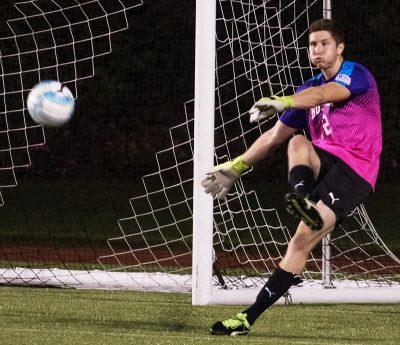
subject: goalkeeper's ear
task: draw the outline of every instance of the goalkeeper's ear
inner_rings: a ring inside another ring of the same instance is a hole
[[[344,50],[345,46],[346,45],[342,42],[338,44],[337,48],[337,52],[338,54],[342,54]]]

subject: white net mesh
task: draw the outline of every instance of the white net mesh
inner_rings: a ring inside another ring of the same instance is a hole
[[[322,17],[322,1],[304,1],[218,0],[216,76],[215,162],[219,163],[233,158],[248,148],[257,136],[271,126],[276,119],[256,125],[249,125],[248,111],[254,101],[265,95],[293,94],[295,88],[314,74],[307,55],[307,32],[310,21]],[[119,221],[121,236],[108,240],[114,255],[101,257],[100,261],[105,263],[116,262],[120,271],[141,270],[148,272],[163,272],[172,282],[181,275],[190,274],[191,258],[191,238],[193,146],[193,102],[188,102],[185,106],[187,122],[170,129],[170,147],[156,154],[158,170],[154,173],[144,176],[142,180],[146,191],[144,195],[131,199],[132,215]],[[274,186],[267,172],[280,168],[284,174],[287,169],[282,165],[277,167],[272,157],[258,186],[259,194],[252,190],[254,183],[253,172],[249,173],[238,182],[226,201],[216,201],[214,208],[214,284],[230,288],[260,286],[282,257],[295,226],[280,208],[277,196],[280,187]],[[328,262],[332,271],[325,272],[322,250],[318,248],[311,255],[304,272],[305,285],[320,284],[323,278],[330,278],[336,285],[348,282],[352,286],[385,286],[398,284],[400,263],[382,242],[369,219],[364,207],[359,207],[349,219],[336,229],[330,242],[332,253]]]
[[[94,76],[96,59],[100,56],[111,53],[112,49],[111,39],[113,34],[128,28],[127,11],[142,4],[142,0],[30,0],[30,1],[13,1],[13,14],[12,18],[1,17],[7,23],[0,37],[0,185],[1,206],[6,203],[1,192],[8,187],[15,187],[18,183],[18,171],[33,164],[32,158],[32,150],[46,143],[45,131],[43,127],[34,123],[27,112],[26,105],[27,94],[37,82],[48,79],[59,80],[71,89],[77,99],[79,95],[80,81]],[[26,234],[32,241],[27,245],[21,245],[13,234],[14,244],[1,246],[1,265],[6,268],[0,270],[0,283],[50,286],[101,287],[119,286],[114,278],[103,273],[84,271],[76,271],[69,269],[68,260],[69,250],[63,249],[55,250],[50,229],[49,236],[51,245],[40,247],[28,223],[26,223]],[[87,268],[81,261],[88,251],[83,248],[72,248],[75,254],[76,266],[83,270]],[[38,227],[48,230],[51,228],[45,222]],[[62,262],[66,269],[60,270],[57,262]],[[7,213],[2,213],[2,219],[8,219]],[[14,224],[7,224],[8,228],[19,227]],[[40,217],[46,218],[45,209]]]
[[[193,162],[193,101],[185,104],[186,121],[170,129],[169,146],[156,154],[157,171],[142,178],[145,193],[130,200],[132,213],[118,222],[120,235],[109,239],[110,250],[95,250],[105,271],[88,270],[82,265],[77,269],[55,269],[51,259],[38,250],[41,264],[24,264],[29,268],[8,268],[0,270],[0,283],[122,288],[145,290],[172,290],[187,291],[191,290]],[[17,185],[16,169],[32,165],[31,149],[46,142],[43,128],[33,123],[26,112],[25,101],[27,94],[34,84],[43,79],[56,79],[68,85],[77,98],[79,93],[79,81],[94,76],[96,57],[111,53],[111,34],[128,28],[126,10],[142,4],[139,0],[112,1],[108,0],[32,0],[13,2],[19,15],[7,21],[9,34],[0,39],[1,96],[0,109],[0,190]],[[321,17],[323,1],[265,0],[219,0],[217,24],[215,154],[216,164],[241,154],[263,132],[272,126],[276,119],[250,126],[247,112],[255,100],[264,95],[277,94],[290,94],[313,73],[307,54],[307,31],[310,21]],[[214,285],[230,288],[253,287],[261,285],[282,257],[296,225],[279,206],[286,187],[273,183],[277,173],[284,174],[287,168],[272,155],[267,162],[247,174],[238,182],[226,201],[214,203]],[[332,251],[330,259],[324,262],[321,249],[316,249],[310,257],[303,275],[308,285],[318,284],[329,276],[335,284],[348,283],[352,286],[385,286],[399,284],[400,263],[378,236],[364,208],[360,207],[335,231],[329,244]],[[17,258],[23,263],[26,249],[18,247]],[[73,248],[75,258],[84,257],[82,248]],[[56,254],[64,261],[62,250],[58,250]],[[7,260],[10,255],[5,251],[3,255]],[[332,270],[326,271],[327,261]]]
[[[141,4],[142,0],[117,0],[113,1],[87,0],[32,0],[30,1],[15,1],[14,6],[18,13],[16,17],[7,20],[9,34],[0,38],[0,95],[2,99],[0,106],[0,187],[1,204],[5,203],[1,194],[1,188],[17,186],[16,169],[32,165],[30,149],[45,143],[45,134],[43,128],[32,121],[26,110],[26,98],[28,93],[37,82],[48,79],[57,80],[69,86],[77,98],[80,80],[93,77],[95,72],[95,58],[112,52],[111,35],[128,28],[126,11]]]

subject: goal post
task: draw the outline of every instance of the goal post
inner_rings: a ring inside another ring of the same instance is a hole
[[[193,269],[192,301],[194,305],[213,304],[252,304],[260,289],[283,255],[290,237],[278,214],[272,225],[267,223],[259,227],[268,229],[270,237],[264,247],[253,242],[259,257],[252,262],[254,253],[250,253],[248,239],[239,242],[247,236],[256,241],[258,222],[254,217],[257,210],[251,208],[251,199],[255,192],[247,192],[242,178],[225,201],[215,200],[212,207],[211,198],[200,187],[200,181],[208,167],[234,157],[227,142],[235,141],[239,136],[243,141],[250,130],[244,123],[248,106],[265,93],[292,94],[299,81],[304,80],[307,71],[313,73],[310,62],[303,57],[308,49],[299,42],[307,36],[308,23],[321,17],[332,18],[332,5],[330,0],[312,1],[308,5],[296,7],[296,0],[277,4],[270,1],[217,1],[219,16],[215,16],[215,1],[197,1],[196,52],[196,77],[194,159]],[[398,267],[400,262],[383,243],[373,226],[363,206],[359,206],[350,218],[349,222],[337,229],[338,235],[332,239],[330,235],[324,238],[316,254],[312,253],[304,273],[304,283],[289,290],[289,294],[279,300],[276,304],[290,303],[400,303],[400,293]],[[233,269],[224,275],[213,264],[214,259],[218,264],[220,255],[230,257],[236,268],[242,268],[250,263],[249,267],[242,270],[249,275],[232,276]],[[271,258],[271,253],[277,245],[273,240],[277,228],[286,235],[286,243],[279,247],[278,254]],[[241,124],[240,132],[226,133],[235,119]],[[369,240],[383,252],[378,254],[368,252]],[[246,223],[240,228],[233,224],[241,212]],[[347,248],[348,243],[341,250],[338,245],[345,237],[345,241],[353,244],[355,248]],[[213,54],[217,42],[214,59],[218,65],[213,65],[205,54]],[[233,89],[231,98],[225,98],[227,86]],[[354,233],[368,237],[356,243]],[[224,71],[228,69],[233,80],[224,79]],[[262,217],[268,217],[271,210],[262,209]],[[214,151],[210,150],[215,134],[217,140]],[[221,143],[217,135],[225,135],[225,143]],[[289,15],[290,10],[293,17],[285,21],[284,15]],[[238,202],[240,210],[230,206]],[[206,85],[210,90],[199,93]],[[243,149],[252,143],[245,141]],[[215,33],[210,33],[209,28],[215,28]],[[223,119],[214,119],[214,113]],[[215,109],[210,109],[216,99]],[[231,245],[225,245],[229,241],[236,242]],[[235,112],[236,119],[229,113]],[[341,260],[350,262],[342,265]],[[215,27],[216,20],[221,27]],[[244,89],[242,84],[247,84],[248,88]],[[385,273],[385,263],[389,266]],[[254,278],[255,271],[258,277]]]
[[[322,239],[322,282],[323,286],[328,287],[332,287],[331,276],[331,269],[330,265],[331,255],[331,246],[330,248],[331,233],[330,233]],[[323,17],[327,19],[332,19],[332,15],[331,0],[323,0]]]
[[[215,104],[214,100],[215,78],[215,46],[216,0],[196,1],[196,49],[195,80],[195,95],[194,152],[193,161],[194,165],[193,188],[193,241],[192,286],[192,303],[201,305],[209,303],[212,281],[213,213],[213,202],[210,196],[206,195],[201,186],[201,182],[207,171],[213,164],[214,138],[213,133]]]

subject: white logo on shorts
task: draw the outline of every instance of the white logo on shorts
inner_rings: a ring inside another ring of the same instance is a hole
[[[332,192],[330,192],[329,195],[331,197],[332,201],[332,205],[333,205],[335,201],[339,201],[339,198],[335,198]]]

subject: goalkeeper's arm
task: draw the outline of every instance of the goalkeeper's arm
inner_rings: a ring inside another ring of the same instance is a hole
[[[299,130],[285,125],[283,122],[278,120],[274,126],[269,130],[261,135],[242,156],[244,161],[250,166],[251,166],[265,158],[282,144],[289,138]]]
[[[256,122],[264,119],[269,118],[290,108],[303,109],[308,109],[320,105],[328,103],[342,102],[351,96],[351,92],[345,87],[335,82],[330,82],[320,86],[310,87],[290,96],[277,96],[265,97],[256,102],[250,110],[250,122]]]
[[[278,147],[292,135],[297,131],[297,130],[287,126],[278,120],[273,128],[262,134],[244,154],[232,160],[216,166],[211,169],[207,174],[207,177],[202,181],[202,185],[205,189],[205,192],[217,197],[221,199],[225,198],[233,184],[239,179],[241,175],[253,165],[264,158]]]
[[[274,127],[259,137],[249,149],[242,155],[232,160],[216,166],[209,171],[206,178],[201,182],[206,192],[221,199],[225,198],[231,187],[243,173],[253,165],[268,155],[268,154],[294,134],[297,130],[287,126],[278,120]],[[256,102],[250,111],[250,122],[255,122],[263,119],[268,118],[289,108],[306,109],[320,104],[343,101],[350,96],[350,91],[344,87],[333,81],[322,86],[312,87],[290,96],[263,98]]]

